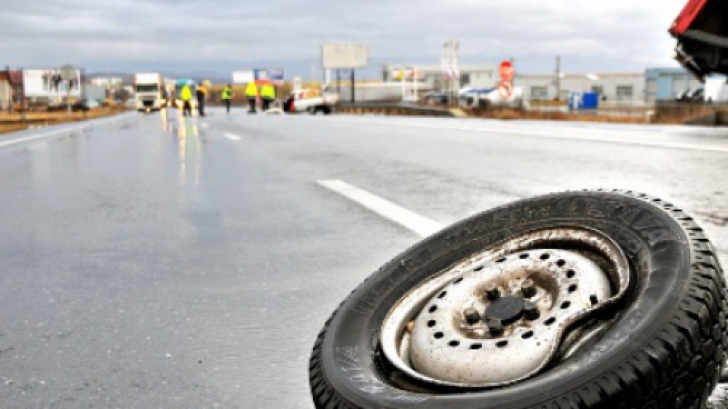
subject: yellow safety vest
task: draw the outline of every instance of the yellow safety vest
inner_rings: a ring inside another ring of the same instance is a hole
[[[228,100],[231,99],[232,95],[232,89],[229,87],[227,87],[223,89],[223,90],[221,98],[224,100]]]
[[[257,97],[258,91],[256,84],[254,82],[250,82],[247,86],[245,92],[246,97],[252,98]]]
[[[180,93],[180,98],[185,101],[191,100],[192,96],[192,93],[190,87],[187,85],[185,85],[182,89]]]
[[[272,85],[268,84],[266,84],[262,86],[261,95],[264,99],[265,98],[275,99],[275,89]]]

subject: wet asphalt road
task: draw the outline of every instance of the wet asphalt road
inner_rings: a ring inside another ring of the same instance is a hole
[[[717,246],[724,266],[728,260],[728,132],[706,129],[419,118],[250,116],[213,110],[208,118],[183,120],[175,116],[129,114],[107,121],[22,132],[0,137],[0,408],[313,408],[308,396],[307,360],[315,335],[330,313],[355,285],[393,256],[421,237],[316,184],[321,179],[340,179],[444,224],[450,223],[484,209],[529,196],[561,190],[603,187],[637,190],[664,197],[695,215]],[[575,141],[586,134],[594,140]]]

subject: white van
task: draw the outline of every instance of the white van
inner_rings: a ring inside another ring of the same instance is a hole
[[[706,79],[704,89],[704,101],[708,103],[724,103],[728,102],[728,80],[723,76],[714,76]]]

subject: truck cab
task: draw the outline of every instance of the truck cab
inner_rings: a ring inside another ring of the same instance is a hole
[[[156,73],[140,73],[135,75],[134,80],[134,87],[136,98],[136,110],[149,112],[153,110],[158,110],[166,106],[166,90],[160,74]]]

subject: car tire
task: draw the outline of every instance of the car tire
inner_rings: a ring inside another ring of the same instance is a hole
[[[487,99],[480,99],[478,105],[479,109],[483,110],[484,111],[488,111],[492,110],[493,106],[493,104],[491,100]]]
[[[503,408],[703,408],[719,378],[728,348],[725,281],[713,248],[693,219],[668,202],[633,192],[602,190],[553,194],[521,201],[481,213],[453,225],[420,242],[393,259],[359,285],[329,318],[315,342],[310,359],[309,378],[313,400],[317,409],[429,408],[468,409]],[[414,287],[478,252],[497,247],[500,243],[530,232],[564,227],[586,229],[608,236],[621,250],[629,263],[633,285],[611,313],[609,323],[599,335],[588,341],[571,356],[554,362],[534,376],[506,386],[471,390],[429,384],[409,377],[392,365],[382,351],[380,335],[385,317]]]
[[[306,109],[307,113],[311,114],[312,115],[316,115],[318,112],[318,108],[313,106],[311,107],[309,107]]]

